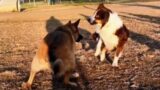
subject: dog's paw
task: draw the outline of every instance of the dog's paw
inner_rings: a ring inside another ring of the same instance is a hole
[[[103,62],[106,60],[104,58],[100,58],[100,61]]]
[[[72,86],[77,87],[78,85],[77,84],[73,82],[69,82],[68,84]]]
[[[72,78],[78,78],[80,76],[79,73],[76,72],[72,74]]]
[[[118,63],[112,63],[112,67],[118,67]]]
[[[105,60],[105,55],[102,55],[101,53],[100,60],[102,62],[106,61]]]
[[[31,85],[27,83],[23,82],[22,85],[22,90],[31,90]]]
[[[100,53],[98,52],[97,52],[93,55],[96,57],[98,57]]]

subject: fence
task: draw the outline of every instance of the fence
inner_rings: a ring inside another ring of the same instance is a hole
[[[38,2],[51,3],[55,4],[60,3],[67,3],[65,2],[72,3],[77,3],[90,2],[104,2],[109,3],[120,2],[124,3],[125,2],[130,2],[141,1],[145,1],[143,2],[148,1],[159,1],[157,0],[19,0],[23,2],[33,3],[36,2],[34,3]]]
[[[132,2],[141,1],[145,2],[150,1],[159,1],[157,0],[20,0],[23,6],[23,4],[29,4],[31,6],[46,5],[44,4],[48,5],[61,4],[72,4],[87,3],[98,3],[96,2],[100,3],[98,2],[111,3],[121,3]]]

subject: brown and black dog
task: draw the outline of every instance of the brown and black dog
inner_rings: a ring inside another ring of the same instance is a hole
[[[77,84],[73,82],[69,81],[70,77],[73,76],[73,71],[74,71],[76,66],[75,55],[75,42],[77,42],[81,40],[83,38],[82,35],[80,35],[78,27],[80,20],[80,19],[75,22],[76,23],[71,23],[71,21],[70,21],[65,25],[59,27],[52,32],[46,35],[44,39],[41,42],[39,46],[35,56],[33,60],[31,65],[31,69],[29,78],[27,82],[22,84],[22,88],[27,89],[31,89],[31,86],[36,73],[42,70],[49,70],[54,71],[54,74],[59,77],[64,76],[64,80],[63,78],[64,84],[74,85],[75,87]],[[55,67],[59,67],[57,68],[55,70]]]
[[[118,61],[122,53],[122,51],[124,47],[125,43],[126,43],[129,36],[129,32],[125,25],[124,26],[123,22],[116,12],[114,12],[111,10],[107,8],[102,4],[99,4],[99,5],[95,12],[93,16],[91,16],[88,18],[88,22],[92,25],[96,25],[96,33],[93,34],[93,36],[94,38],[99,37],[98,43],[96,49],[95,56],[99,56],[100,54],[100,60],[103,61],[105,60],[105,53],[113,50],[116,49],[115,55],[114,58],[112,65],[117,67],[118,65]]]

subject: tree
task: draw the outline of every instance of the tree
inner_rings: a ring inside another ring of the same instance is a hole
[[[48,0],[44,0],[44,1],[46,4]]]

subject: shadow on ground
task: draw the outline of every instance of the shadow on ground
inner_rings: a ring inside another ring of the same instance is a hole
[[[137,33],[130,30],[130,38],[135,41],[141,44],[144,44],[148,46],[149,48],[149,52],[150,50],[153,51],[157,49],[160,49],[160,41],[153,39],[148,36]]]
[[[0,74],[1,72],[10,71],[18,71],[18,68],[16,67],[4,67],[2,70],[0,67]]]
[[[142,35],[142,34],[136,32],[132,32],[135,30],[130,30],[130,38],[135,41],[141,44],[144,44],[148,46],[149,48],[149,50],[154,51],[156,49],[160,49],[160,46],[159,48],[160,44],[160,41],[154,39],[146,35]],[[119,15],[122,17],[130,19],[135,19],[146,22],[154,23],[159,24],[160,22],[160,17],[157,17],[146,15],[135,14],[122,12],[123,13],[134,16],[135,16],[137,17],[132,17],[124,15]]]
[[[159,10],[160,8],[160,6],[150,5],[138,4],[124,4],[122,5],[133,6],[146,7],[148,8],[157,9]]]
[[[142,21],[147,22],[158,24],[160,24],[160,17],[153,16],[147,15],[135,14],[131,13],[121,12],[122,13],[130,15],[131,17],[123,15],[120,15],[120,16],[132,19],[134,18],[134,19]]]

